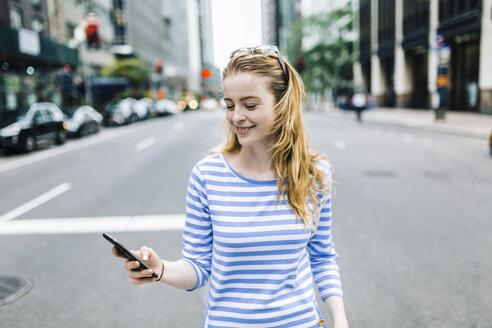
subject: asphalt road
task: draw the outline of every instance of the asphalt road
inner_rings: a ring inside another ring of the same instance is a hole
[[[33,287],[25,296],[0,307],[0,327],[200,327],[207,289],[189,293],[161,285],[133,286],[128,282],[120,260],[111,257],[109,244],[100,236],[103,231],[109,231],[132,249],[147,244],[168,260],[180,258],[182,216],[188,175],[193,165],[221,140],[220,130],[223,114],[216,112],[182,114],[119,128],[104,129],[100,134],[29,154],[0,157],[0,275],[22,275],[33,280]],[[348,317],[352,327],[492,327],[492,238],[492,161],[482,140],[383,124],[357,122],[351,117],[337,118],[321,113],[307,113],[305,118],[312,146],[327,156],[334,168],[336,194],[333,201],[334,238],[339,254]]]

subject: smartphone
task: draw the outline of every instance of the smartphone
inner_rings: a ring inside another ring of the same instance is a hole
[[[113,237],[107,233],[103,233],[103,237],[118,249],[119,252],[128,259],[132,261],[138,261],[140,264],[138,268],[135,269],[139,271],[150,269],[148,266],[139,259],[132,254],[127,248],[120,243]],[[153,272],[152,276],[157,279],[158,277],[157,273],[153,271]]]

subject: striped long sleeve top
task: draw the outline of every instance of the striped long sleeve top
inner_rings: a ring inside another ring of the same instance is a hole
[[[186,218],[183,240],[182,257],[190,263],[196,272],[197,282],[195,289],[201,287],[210,281],[209,294],[202,327],[323,327],[323,319],[317,304],[313,283],[313,277],[322,300],[334,295],[343,296],[342,292],[338,266],[336,262],[337,255],[331,238],[331,192],[320,194],[320,218],[317,229],[305,228],[303,221],[298,219],[282,197],[277,203],[277,180],[254,180],[242,176],[231,168],[222,154],[215,154],[205,158],[195,165],[190,175],[186,203]],[[330,168],[326,162],[321,162],[326,174],[330,176]]]

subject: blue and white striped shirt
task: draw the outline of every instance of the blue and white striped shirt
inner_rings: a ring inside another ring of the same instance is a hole
[[[243,177],[231,168],[222,154],[215,154],[202,159],[192,170],[189,182],[186,204],[186,221],[183,237],[183,258],[191,264],[196,272],[197,282],[195,289],[205,285],[210,279],[210,291],[202,327],[317,327],[322,318],[316,300],[313,284],[313,276],[323,300],[332,295],[342,296],[342,292],[338,266],[336,262],[337,255],[331,237],[331,193],[320,194],[320,219],[317,229],[306,229],[302,220],[296,220],[295,215],[282,196],[276,206],[277,192],[277,180],[254,180]],[[331,173],[327,162],[319,162],[329,178]]]

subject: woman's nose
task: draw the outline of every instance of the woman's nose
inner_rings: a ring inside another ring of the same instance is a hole
[[[240,107],[236,106],[233,113],[233,122],[237,122],[244,121],[246,118],[244,114],[244,112]]]

